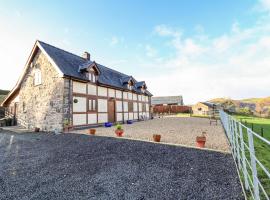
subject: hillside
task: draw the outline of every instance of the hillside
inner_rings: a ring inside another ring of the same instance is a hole
[[[1,90],[0,88],[0,103],[1,103],[9,92],[8,90]]]
[[[263,98],[254,98],[238,100],[235,100],[227,98],[216,98],[209,101],[211,102],[221,104],[224,108],[232,112],[234,112],[244,114],[253,114],[258,116],[269,117],[270,115],[270,97],[267,97]]]

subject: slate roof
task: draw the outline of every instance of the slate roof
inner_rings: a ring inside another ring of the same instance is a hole
[[[38,42],[59,68],[64,75],[76,78],[81,80],[85,80],[88,81],[88,79],[85,73],[80,73],[80,69],[86,68],[85,67],[90,65],[95,61],[88,61],[81,57],[61,49],[40,41],[38,41]],[[98,63],[96,63],[97,66],[100,73],[97,80],[98,83],[104,85],[115,87],[121,89],[127,90],[127,84],[122,83],[127,79],[130,79],[130,76],[133,80],[135,85],[136,86],[137,81],[131,76],[122,73],[102,65]],[[134,91],[138,93],[142,93],[140,89],[136,87],[133,88]],[[145,93],[146,94],[152,97],[152,95],[147,89]]]
[[[218,106],[214,103],[208,102],[199,102],[211,108],[213,108],[214,106]]]
[[[151,100],[151,104],[153,105],[174,104],[183,105],[183,100],[182,96],[162,96],[160,97],[152,97]]]

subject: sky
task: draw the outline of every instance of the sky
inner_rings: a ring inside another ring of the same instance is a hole
[[[9,90],[14,87],[22,71],[36,39],[40,40],[79,55],[86,51],[90,52],[92,60],[132,76],[138,81],[145,80],[149,90],[154,96],[171,95],[182,95],[186,105],[219,97],[237,99],[269,96],[270,74],[270,0],[222,0],[218,1],[206,0],[173,0],[167,1],[163,0],[133,1],[129,0],[63,1],[32,1],[28,0],[14,1],[8,1],[0,0],[0,88]]]

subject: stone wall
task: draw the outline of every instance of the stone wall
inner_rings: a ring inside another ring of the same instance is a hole
[[[22,82],[19,94],[18,123],[32,130],[34,127],[38,127],[44,131],[53,131],[56,129],[61,130],[63,127],[63,122],[65,117],[70,117],[68,116],[69,108],[68,102],[69,84],[69,80],[60,77],[56,70],[48,60],[44,54],[39,50],[33,60],[31,65],[28,70]],[[34,73],[36,69],[41,69],[41,77],[42,83],[39,85],[34,85]]]

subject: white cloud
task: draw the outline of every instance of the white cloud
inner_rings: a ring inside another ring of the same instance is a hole
[[[157,50],[150,46],[151,45],[147,45],[145,46],[146,54],[148,57],[155,57],[157,54]]]
[[[270,96],[268,87],[270,83],[269,73],[270,69],[270,28],[266,25],[267,21],[264,23],[258,23],[251,27],[241,29],[238,22],[232,23],[232,28],[222,35],[215,37],[211,37],[207,36],[205,40],[198,39],[197,35],[186,37],[175,30],[177,29],[163,25],[157,26],[153,29],[160,37],[165,39],[166,45],[169,42],[175,53],[174,57],[161,59],[162,63],[157,64],[155,59],[145,65],[155,69],[155,76],[152,75],[140,77],[140,79],[147,80],[149,88],[154,95],[177,95],[182,94],[187,103],[193,103],[217,97],[229,96],[236,99],[243,98],[265,96]]]
[[[118,44],[119,43],[119,39],[117,37],[113,36],[111,39],[110,45],[113,46]]]

